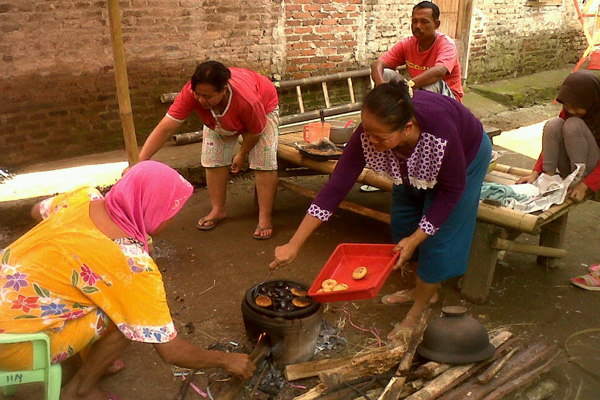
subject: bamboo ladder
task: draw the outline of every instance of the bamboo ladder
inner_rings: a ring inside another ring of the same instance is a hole
[[[275,86],[281,89],[286,89],[295,88],[298,107],[300,112],[296,114],[287,115],[280,118],[280,125],[284,126],[288,124],[319,118],[319,110],[306,111],[302,90],[303,86],[315,85],[320,83],[324,99],[324,116],[331,116],[343,113],[357,111],[361,108],[361,102],[357,102],[354,90],[353,79],[368,77],[370,76],[370,69],[362,69],[360,70],[342,72],[329,75],[318,76],[306,78],[274,82]],[[346,81],[350,98],[350,102],[345,104],[332,106],[329,92],[328,83],[345,79]],[[370,80],[371,89],[375,84]]]

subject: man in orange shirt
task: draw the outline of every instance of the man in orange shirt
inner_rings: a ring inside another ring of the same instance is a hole
[[[427,1],[422,1],[413,8],[411,29],[413,36],[401,40],[371,65],[371,76],[376,86],[392,79],[401,79],[393,70],[400,65],[406,65],[409,74],[414,84],[414,88],[419,88],[447,95],[461,101],[464,94],[461,79],[461,73],[457,49],[453,39],[436,31],[440,27],[439,8],[434,3]]]

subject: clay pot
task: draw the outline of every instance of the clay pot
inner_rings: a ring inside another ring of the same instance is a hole
[[[426,358],[440,363],[470,363],[485,360],[494,354],[495,348],[489,341],[489,336],[486,330],[480,322],[466,314],[466,308],[459,306],[450,306],[442,308],[443,317],[430,322],[423,335],[423,340],[417,349],[417,353]]]

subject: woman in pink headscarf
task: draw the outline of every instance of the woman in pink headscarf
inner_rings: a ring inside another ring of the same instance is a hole
[[[186,368],[221,367],[235,375],[246,378],[251,376],[255,368],[246,354],[223,353],[199,348],[178,337],[170,314],[160,271],[148,253],[147,236],[160,234],[193,193],[192,185],[170,167],[154,161],[145,161],[137,164],[112,188],[105,198],[94,188],[83,188],[45,200],[34,207],[32,215],[43,221],[0,253],[0,333],[22,333],[45,332],[50,338],[52,363],[75,364],[77,354],[83,355],[83,363],[61,392],[61,400],[106,400],[118,397],[102,392],[97,386],[97,382],[131,341],[151,343],[164,361]],[[30,367],[32,360],[31,348],[25,345],[0,345],[0,370],[13,370]]]

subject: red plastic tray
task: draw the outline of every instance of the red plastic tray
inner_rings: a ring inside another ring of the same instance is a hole
[[[375,297],[388,277],[400,253],[393,255],[394,244],[354,244],[346,243],[338,245],[313,283],[308,293],[316,302],[321,303],[352,300],[367,299]],[[322,286],[322,282],[330,278],[334,279],[339,283],[344,283],[349,286],[348,290],[316,293]],[[353,271],[360,266],[367,266],[368,273],[362,280],[353,280],[352,275]]]

